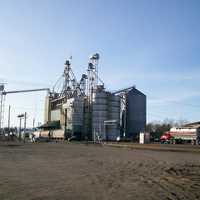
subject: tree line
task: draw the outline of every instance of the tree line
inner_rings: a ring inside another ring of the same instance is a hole
[[[166,119],[162,121],[157,121],[149,122],[146,126],[146,131],[150,133],[151,134],[151,138],[154,139],[159,139],[165,132],[170,130],[170,128],[175,127],[179,127],[189,122],[186,120],[178,120],[178,121],[170,119]]]

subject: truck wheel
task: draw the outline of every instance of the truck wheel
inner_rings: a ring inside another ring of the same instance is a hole
[[[192,140],[192,145],[196,145],[196,140]]]

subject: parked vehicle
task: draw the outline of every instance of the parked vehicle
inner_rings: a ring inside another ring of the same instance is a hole
[[[181,144],[190,143],[196,145],[196,144],[200,144],[200,138],[198,132],[192,129],[188,130],[189,129],[184,129],[184,130],[179,128],[179,129],[172,128],[170,131],[164,133],[160,138],[161,143],[166,144]]]
[[[173,139],[172,134],[171,136],[170,132],[167,132],[163,134],[160,138],[161,143],[166,144],[170,144]]]

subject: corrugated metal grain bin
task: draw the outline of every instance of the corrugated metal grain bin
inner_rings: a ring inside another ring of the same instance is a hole
[[[126,114],[127,112],[126,119],[126,137],[131,138],[133,138],[141,132],[143,132],[145,131],[146,121],[146,95],[145,95],[141,92],[135,88],[134,88],[128,92],[127,95],[127,106],[126,104],[127,109]]]
[[[66,116],[66,128],[69,135],[74,135],[78,137],[79,138],[81,138],[81,134],[83,133],[83,115],[84,103],[84,99],[81,97],[78,97],[74,98],[68,99],[66,104],[63,104],[63,109],[65,110]]]
[[[95,93],[95,94],[92,107],[92,125],[93,139],[94,139],[99,136],[101,139],[106,140],[106,137],[104,127],[104,121],[106,121],[108,116],[108,93],[104,91],[103,91]]]
[[[110,94],[108,100],[109,100],[108,105],[108,119],[107,123],[104,122],[105,127],[106,131],[106,139],[112,141],[116,141],[117,139],[120,135],[120,128],[119,124],[120,118],[120,97],[112,94]]]

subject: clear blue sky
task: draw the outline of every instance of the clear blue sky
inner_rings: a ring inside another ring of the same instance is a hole
[[[200,11],[200,0],[77,0],[0,0],[0,79],[7,82],[6,90],[34,88],[51,86],[62,73],[64,60],[72,55],[74,70],[78,78],[84,73],[87,66],[88,57],[91,53],[99,52],[101,56],[100,65],[100,75],[109,90],[113,90],[133,85],[146,94],[148,101],[148,121],[161,120],[167,118],[178,119],[186,119],[190,121],[200,120],[200,82]],[[33,117],[36,117],[37,122],[43,120],[43,98],[46,93],[7,96],[6,105],[11,104],[12,108],[12,123],[17,124],[16,115],[26,110],[29,114],[29,126]]]

